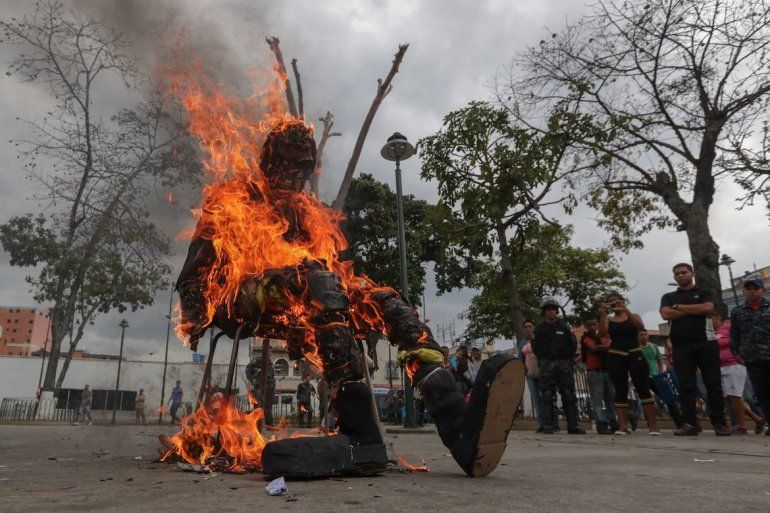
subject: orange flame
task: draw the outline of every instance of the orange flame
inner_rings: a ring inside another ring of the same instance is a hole
[[[406,459],[401,456],[396,455],[396,459],[405,469],[409,471],[424,472],[428,472],[429,470],[423,459],[423,465],[418,466],[410,464]]]

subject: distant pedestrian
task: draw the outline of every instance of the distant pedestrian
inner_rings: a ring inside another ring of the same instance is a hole
[[[316,391],[311,383],[311,379],[309,375],[305,375],[302,382],[298,386],[296,394],[298,405],[298,417],[299,427],[311,427],[313,415],[312,400],[312,396],[316,395]],[[303,419],[306,415],[307,420],[305,425],[303,425]]]
[[[738,361],[746,365],[750,379],[764,414],[770,417],[770,303],[764,298],[765,284],[761,278],[749,278],[744,281],[743,288],[743,293],[746,299],[745,303],[734,308],[731,315],[731,347]],[[770,437],[770,429],[765,433]]]
[[[656,436],[661,434],[657,426],[655,410],[655,402],[651,392],[648,366],[642,354],[638,338],[638,332],[645,328],[640,316],[629,311],[622,295],[618,293],[612,293],[607,296],[605,303],[600,306],[598,332],[600,336],[609,336],[611,343],[607,358],[607,368],[616,393],[615,408],[617,413],[619,427],[615,434],[623,435],[627,434],[629,421],[628,408],[629,376],[642,404],[650,434]],[[612,319],[608,316],[612,311]]]
[[[696,413],[696,400],[697,394],[696,375],[699,368],[706,389],[709,416],[717,436],[730,436],[724,421],[724,400],[722,388],[718,345],[713,337],[713,327],[708,317],[712,314],[718,301],[713,291],[697,287],[694,282],[695,275],[692,266],[686,263],[680,263],[673,267],[674,278],[678,285],[677,289],[662,296],[660,306],[660,315],[670,323],[670,335],[673,353],[672,358],[679,381],[680,401],[684,424],[673,433],[678,436],[697,436],[699,432]]]
[[[177,424],[179,421],[177,414],[182,402],[183,396],[183,390],[181,386],[181,381],[177,380],[176,385],[172,390],[170,400],[169,398],[171,421],[172,424]]]
[[[468,355],[467,348],[461,345],[456,350],[455,355],[451,357],[450,362],[452,372],[454,376],[457,390],[463,395],[467,395],[472,386],[468,364],[469,360]]]
[[[449,347],[444,345],[445,346],[441,346],[441,351],[444,357],[443,367],[448,368],[450,364],[450,352]]]
[[[87,425],[92,425],[91,409],[93,398],[93,392],[88,384],[86,384],[81,394],[81,398],[76,419],[73,425],[78,426],[81,420],[85,421],[86,416],[88,419]]]
[[[615,392],[607,368],[607,357],[610,346],[610,340],[599,336],[597,319],[587,319],[584,324],[585,331],[581,338],[581,353],[586,369],[586,378],[592,407],[596,420],[596,429],[599,434],[613,434],[618,428],[616,413],[614,406],[615,398]]]
[[[139,424],[146,425],[145,408],[146,398],[144,394],[144,390],[140,389],[135,399],[135,411],[136,423]]]
[[[719,348],[722,379],[722,388],[728,405],[731,409],[734,419],[731,430],[732,434],[741,435],[748,434],[745,425],[745,418],[748,414],[756,424],[762,424],[762,419],[751,411],[743,399],[747,374],[746,367],[738,361],[730,346],[730,330],[731,322],[723,317],[725,306],[721,304],[711,318]]]
[[[471,349],[470,356],[468,362],[468,368],[470,376],[471,386],[475,382],[478,372],[482,362],[482,356],[481,352],[479,348],[474,347]]]
[[[669,414],[678,429],[683,425],[682,417],[678,402],[671,397],[658,387],[655,379],[668,379],[668,375],[658,376],[665,372],[663,361],[664,357],[657,345],[649,342],[649,334],[646,328],[638,331],[638,340],[649,369],[650,388],[666,406]]]
[[[544,297],[540,305],[545,320],[535,328],[532,347],[538,361],[544,427],[543,434],[553,434],[556,418],[555,393],[557,389],[561,397],[567,422],[567,430],[569,434],[585,434],[585,430],[579,425],[574,379],[574,357],[577,347],[577,341],[568,324],[558,317],[559,306],[553,297]]]
[[[519,351],[519,356],[525,366],[526,379],[530,394],[534,415],[538,423],[537,433],[542,433],[544,429],[544,425],[542,413],[542,408],[541,393],[539,381],[539,367],[537,358],[534,353],[532,347],[532,341],[534,337],[535,323],[530,320],[525,320],[523,324],[525,333],[525,337]]]

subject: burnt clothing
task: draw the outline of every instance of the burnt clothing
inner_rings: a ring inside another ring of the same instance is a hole
[[[707,391],[707,402],[709,415],[713,425],[724,425],[724,399],[721,382],[721,370],[718,345],[715,340],[698,341],[694,340],[686,340],[672,345],[673,361],[679,381],[679,396],[684,423],[695,425],[697,421],[696,413],[697,383],[697,369],[701,370],[701,376]]]
[[[536,326],[532,343],[532,348],[534,353],[538,360],[545,359],[572,359],[576,353],[577,345],[577,339],[571,331],[569,324],[561,319],[557,319],[554,323],[543,322]]]
[[[641,351],[637,336],[639,331],[629,318],[621,322],[611,320],[608,320],[609,328],[609,336],[611,340],[609,353],[618,352],[627,353],[631,351]]]
[[[578,427],[578,415],[574,379],[573,362],[571,358],[555,359],[542,358],[538,357],[538,361],[540,372],[538,380],[541,392],[541,403],[543,422],[544,427],[554,427],[557,423],[555,412],[556,406],[555,402],[557,389],[561,396],[563,408],[567,419],[567,429],[573,429]]]
[[[670,337],[673,345],[681,342],[692,341],[703,341],[713,338],[707,316],[692,315],[688,314],[681,318],[670,321]],[[710,290],[694,287],[685,291],[680,288],[675,291],[664,294],[661,299],[660,307],[670,307],[681,304],[686,305],[701,304],[709,301],[715,305],[719,303],[717,296]]]
[[[640,350],[636,349],[623,354],[619,351],[609,353],[607,360],[607,369],[615,391],[615,408],[628,408],[629,375],[642,404],[650,404],[654,402],[651,393],[648,366]]]
[[[770,302],[762,297],[757,308],[753,308],[747,304],[736,307],[731,311],[730,346],[734,354],[740,355],[747,363],[754,362],[770,362]]]

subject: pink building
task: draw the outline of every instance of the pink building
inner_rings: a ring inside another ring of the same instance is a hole
[[[49,338],[49,329],[48,308],[36,307],[8,307],[2,306],[0,310],[0,355],[12,355],[29,356],[34,352],[50,345]]]

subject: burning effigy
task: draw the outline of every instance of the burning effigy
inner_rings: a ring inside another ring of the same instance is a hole
[[[219,459],[229,469],[262,471],[266,476],[306,477],[377,474],[386,470],[388,460],[366,377],[366,362],[357,340],[376,330],[383,333],[400,352],[398,357],[420,392],[442,440],[463,470],[470,476],[485,476],[497,466],[523,392],[524,374],[520,362],[509,355],[497,355],[483,362],[470,401],[457,391],[453,376],[443,365],[443,355],[430,330],[396,291],[355,273],[351,262],[339,259],[348,244],[340,228],[341,215],[306,191],[306,181],[316,170],[316,150],[312,126],[286,112],[278,80],[264,92],[242,100],[187,74],[176,78],[173,91],[179,95],[187,115],[187,131],[198,140],[209,181],[202,191],[200,208],[193,212],[198,221],[176,286],[181,300],[176,333],[194,351],[207,329],[221,329],[209,352],[222,334],[234,339],[233,355],[239,339],[250,336],[284,339],[293,358],[304,358],[319,368],[332,387],[331,407],[337,420],[331,432],[302,433],[285,429],[261,432],[262,408],[240,411],[230,394],[232,378],[214,403],[201,392],[196,412],[181,421],[181,432],[168,439],[166,457],[200,465]]]

